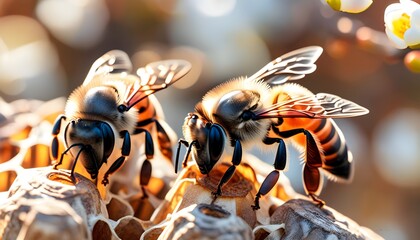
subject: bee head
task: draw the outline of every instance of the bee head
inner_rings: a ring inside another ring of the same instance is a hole
[[[68,123],[65,132],[65,142],[75,160],[81,161],[83,165],[90,174],[93,179],[95,179],[99,169],[103,163],[105,163],[113,151],[115,140],[114,133],[110,125],[104,122],[99,121],[83,120],[74,120]]]
[[[207,121],[202,116],[197,113],[189,113],[185,119],[183,127],[183,132],[186,139],[189,143],[194,145],[194,148],[192,148],[192,152],[193,158],[202,174],[208,174],[219,160],[223,152],[225,144],[226,136],[224,129],[218,124]]]
[[[214,119],[230,132],[230,137],[240,140],[249,140],[256,138],[263,137],[265,134],[269,125],[269,121],[263,120],[257,120],[254,113],[263,108],[262,107],[261,97],[258,92],[250,90],[235,90],[223,95],[215,106],[213,113]]]

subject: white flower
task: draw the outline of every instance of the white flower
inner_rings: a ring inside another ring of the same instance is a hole
[[[407,47],[414,48],[420,48],[420,5],[414,1],[408,0],[400,0],[400,3],[395,3],[388,6],[385,10],[384,17],[385,27],[385,31],[388,37],[394,44],[396,48],[403,49]]]
[[[351,13],[359,13],[364,11],[372,4],[373,0],[325,0],[330,6],[333,10]]]

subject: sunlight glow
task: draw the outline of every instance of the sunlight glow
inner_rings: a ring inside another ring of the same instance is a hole
[[[222,16],[227,15],[231,12],[232,12],[236,4],[236,0],[202,0],[200,1],[195,1],[195,5],[198,10],[203,14],[212,17],[218,17]]]

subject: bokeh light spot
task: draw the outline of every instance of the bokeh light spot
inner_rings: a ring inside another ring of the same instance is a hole
[[[417,172],[420,167],[420,111],[415,109],[404,108],[396,111],[382,121],[375,129],[373,138],[374,148],[374,159],[377,168],[384,178],[394,185],[405,187],[409,187],[420,186],[420,174]]]
[[[420,51],[418,50],[413,50],[405,55],[404,59],[404,63],[408,70],[409,70],[414,73],[420,73]]]
[[[345,17],[341,17],[338,21],[337,23],[337,27],[340,32],[345,33],[350,33],[353,27],[353,23],[352,22],[349,18]]]
[[[104,2],[99,0],[63,0],[59,1],[51,0],[44,0],[39,2],[36,8],[36,15],[40,20],[51,32],[55,37],[64,43],[73,47],[83,48],[87,48],[91,47],[101,40],[102,35],[109,18],[109,14]]]
[[[367,27],[362,27],[357,30],[356,35],[357,39],[361,41],[366,41],[370,39],[372,35],[371,29]]]
[[[207,16],[214,17],[218,17],[226,15],[230,13],[234,8],[236,4],[236,0],[202,0],[200,1],[195,1],[195,5],[198,10],[203,14]]]

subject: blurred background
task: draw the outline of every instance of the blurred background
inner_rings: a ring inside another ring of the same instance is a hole
[[[0,96],[8,102],[22,98],[45,100],[68,95],[76,87],[81,84],[93,62],[104,53],[112,49],[121,49],[129,54],[136,69],[154,60],[173,58],[183,58],[193,63],[193,69],[189,75],[168,89],[156,94],[165,111],[167,120],[180,137],[184,117],[210,88],[233,77],[251,75],[271,60],[291,50],[310,45],[318,45],[324,47],[324,53],[317,62],[317,71],[298,82],[314,92],[326,92],[336,94],[370,109],[370,115],[349,119],[337,120],[353,153],[356,166],[354,180],[350,185],[327,182],[321,196],[330,206],[353,219],[361,225],[369,227],[387,239],[416,239],[420,219],[420,75],[410,72],[404,64],[404,57],[410,51],[394,49],[384,34],[383,14],[387,5],[396,2],[387,0],[375,1],[367,11],[355,15],[333,11],[320,0],[269,0],[263,1],[241,0],[121,0],[0,0]],[[287,174],[296,190],[303,193],[300,161],[290,161]]]

